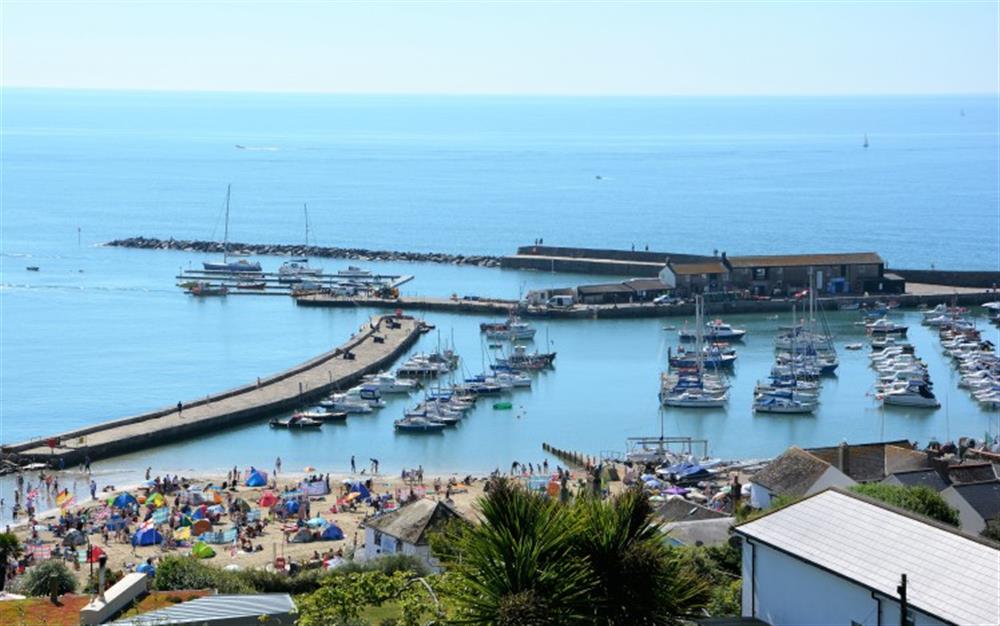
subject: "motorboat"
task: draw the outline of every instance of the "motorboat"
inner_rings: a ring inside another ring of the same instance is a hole
[[[721,394],[713,394],[703,391],[691,389],[669,394],[662,397],[662,404],[665,406],[681,408],[720,408],[724,407],[727,401],[727,396],[725,393]]]
[[[814,413],[816,406],[816,402],[807,402],[779,396],[766,395],[755,399],[753,403],[752,408],[755,413],[799,414],[805,414]]]
[[[368,402],[355,397],[351,397],[345,394],[334,394],[327,399],[321,402],[320,405],[325,408],[329,408],[335,411],[341,411],[350,414],[358,414],[371,413],[373,409]]]
[[[309,266],[307,259],[296,259],[285,261],[278,269],[279,278],[291,276],[300,277],[308,276],[309,277],[314,277],[322,275],[322,268],[314,267]]]
[[[747,330],[735,328],[719,319],[706,322],[702,335],[705,340],[710,341],[724,340],[727,341],[739,341],[746,335]],[[678,331],[679,338],[683,341],[693,341],[697,339],[697,329],[693,330],[689,329],[686,326]]]
[[[373,409],[382,408],[386,406],[385,402],[381,397],[381,393],[377,388],[366,385],[361,385],[350,389],[344,394],[348,399],[366,403]]]
[[[348,414],[342,411],[336,411],[320,406],[293,413],[292,417],[305,418],[316,421],[325,422],[342,422],[346,421]]]
[[[306,417],[295,415],[285,418],[274,418],[269,421],[269,426],[273,428],[298,429],[317,429],[322,426],[322,422],[317,420]]]
[[[525,346],[521,345],[516,345],[510,355],[496,359],[496,365],[516,369],[535,370],[544,369],[552,366],[556,356],[556,352],[548,352],[544,353],[536,351],[533,353],[528,353]]]
[[[923,384],[911,384],[904,387],[896,388],[881,394],[881,399],[884,405],[924,408],[939,408],[940,404],[927,385]]]
[[[395,430],[403,432],[437,432],[442,430],[448,426],[441,422],[433,421],[423,417],[405,417],[394,422],[394,426]]]
[[[374,277],[373,273],[356,266],[350,266],[345,270],[339,270],[336,274],[337,278],[358,279],[370,279]]]
[[[375,388],[384,394],[409,393],[416,389],[418,386],[417,382],[411,379],[407,379],[399,378],[388,373],[381,373],[367,376],[363,379],[366,386]]]
[[[199,297],[222,296],[226,296],[229,290],[226,285],[218,283],[212,283],[204,281],[198,281],[191,285],[187,289],[187,293],[193,296]]]
[[[867,331],[873,335],[906,335],[908,330],[907,325],[898,324],[886,318],[880,318],[866,325]]]
[[[480,324],[480,328],[489,340],[506,340],[510,341],[525,340],[525,341],[533,339],[536,333],[536,329],[529,324],[521,321],[514,316],[507,321],[495,323],[484,323]]]

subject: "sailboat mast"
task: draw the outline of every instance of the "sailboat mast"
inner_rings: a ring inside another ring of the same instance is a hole
[[[224,237],[223,248],[224,258],[224,262],[228,263],[228,238],[229,216],[230,204],[231,184],[227,184],[227,188],[225,214]]]
[[[309,222],[307,205],[308,204],[304,203],[305,231],[305,247],[308,248],[309,244]],[[308,253],[308,250],[305,251]]]

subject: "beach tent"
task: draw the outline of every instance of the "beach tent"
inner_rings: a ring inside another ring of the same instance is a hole
[[[244,484],[249,487],[264,487],[267,483],[267,479],[266,474],[255,469],[252,469]]]
[[[82,532],[76,529],[73,529],[67,532],[62,542],[64,546],[79,546],[87,543],[87,538]]]
[[[202,542],[197,542],[192,547],[192,555],[200,559],[215,557],[215,550],[210,546]]]
[[[262,508],[269,508],[277,503],[278,499],[273,493],[269,491],[265,491],[261,497],[258,503]]]
[[[165,500],[164,496],[160,493],[157,492],[148,497],[146,501],[147,503],[157,507],[164,505]]]
[[[179,541],[187,540],[191,538],[191,526],[186,526],[177,529],[174,533],[173,538]]]
[[[320,517],[316,517],[309,519],[306,523],[308,526],[317,528],[326,526],[329,523],[324,518]]]
[[[284,507],[286,511],[290,514],[294,514],[298,512],[300,508],[299,502],[295,500],[289,500],[284,503]]]
[[[304,543],[313,541],[313,537],[311,532],[306,528],[300,528],[294,535],[290,540],[291,543]]]
[[[189,515],[185,514],[181,514],[179,517],[178,526],[185,527],[190,526],[195,522]]]
[[[126,493],[122,493],[109,502],[113,506],[119,508],[125,508],[130,505],[134,505],[138,503],[135,497],[130,494]]]
[[[106,555],[105,551],[96,545],[92,545],[90,549],[87,554],[86,561],[90,563],[95,563],[99,561],[100,557]]]
[[[156,571],[154,566],[145,562],[136,567],[136,572],[141,573],[147,574],[149,576],[154,576]]]
[[[221,505],[213,505],[207,508],[207,513],[217,514],[221,515],[221,514],[225,513],[225,508]]]
[[[359,481],[354,481],[351,485],[350,491],[353,493],[358,493],[360,498],[364,500],[368,500],[371,496],[370,491],[366,488],[364,484]]]
[[[321,539],[326,540],[340,540],[344,539],[344,532],[337,525],[330,523],[322,532]]]
[[[162,535],[154,528],[139,529],[132,537],[132,545],[137,546],[141,546],[158,544],[162,542]]]
[[[212,529],[212,525],[210,521],[205,519],[201,519],[192,524],[190,533],[194,536],[198,536]]]

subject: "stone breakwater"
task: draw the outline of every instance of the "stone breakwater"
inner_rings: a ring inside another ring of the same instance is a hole
[[[328,258],[333,258],[364,261],[399,261],[436,263],[458,265],[471,265],[481,267],[500,267],[500,257],[485,255],[466,255],[430,252],[408,252],[366,249],[295,245],[287,244],[251,244],[230,242],[228,246],[230,254]],[[222,243],[213,241],[183,240],[140,237],[134,237],[107,242],[104,246],[155,250],[173,250],[212,254],[223,254]]]

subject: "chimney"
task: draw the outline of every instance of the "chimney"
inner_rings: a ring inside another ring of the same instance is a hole
[[[837,462],[837,466],[839,470],[845,474],[849,475],[849,458],[850,454],[849,447],[845,440],[838,445]]]

